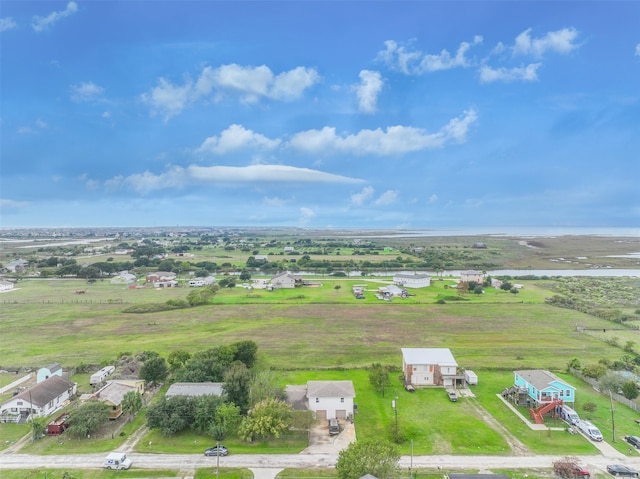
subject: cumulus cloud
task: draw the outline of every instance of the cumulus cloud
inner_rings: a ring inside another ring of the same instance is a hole
[[[428,202],[429,204],[433,204],[437,202],[439,198],[438,197],[436,194],[433,194],[429,197]]]
[[[80,102],[89,101],[94,99],[102,94],[105,89],[91,82],[84,82],[76,85],[71,85],[70,90],[71,94],[71,98],[73,101]]]
[[[375,113],[377,106],[377,98],[381,91],[384,84],[380,73],[375,71],[363,70],[359,73],[360,83],[355,87],[356,95],[358,102],[359,110],[364,113]]]
[[[532,39],[531,34],[532,29],[530,28],[517,35],[512,51],[514,56],[521,55],[528,55],[540,58],[547,52],[552,52],[562,54],[566,54],[580,47],[575,42],[579,32],[574,28],[567,28],[547,33],[541,37]]]
[[[235,95],[244,103],[255,103],[264,98],[280,101],[291,101],[301,97],[305,90],[319,82],[320,77],[316,70],[310,68],[300,67],[275,75],[267,65],[255,67],[230,64],[214,68],[208,66],[203,69],[195,82],[187,77],[183,85],[175,85],[165,78],[159,78],[158,85],[148,92],[141,95],[142,101],[151,107],[152,114],[160,114],[164,116],[165,121],[178,114],[188,105],[215,93],[219,96],[224,94]]]
[[[388,205],[392,204],[396,202],[399,194],[397,190],[387,190],[374,201],[375,206],[381,206]]]
[[[17,27],[17,23],[14,21],[12,17],[3,17],[5,18],[0,18],[0,32],[4,32],[13,29]]]
[[[640,43],[636,45],[635,50],[635,54],[636,56],[640,56]]]
[[[197,150],[199,152],[207,152],[217,154],[224,154],[234,150],[245,149],[249,148],[257,150],[271,150],[277,147],[280,143],[279,139],[270,139],[263,135],[254,132],[245,128],[242,125],[232,124],[218,136],[208,137]]]
[[[534,63],[524,67],[504,68],[506,67],[493,68],[487,65],[482,66],[479,71],[480,81],[484,83],[490,83],[498,81],[508,82],[517,81],[527,81],[532,82],[538,80],[537,70],[541,65],[541,63]]]
[[[0,208],[7,209],[17,209],[26,207],[30,205],[31,203],[27,201],[20,201],[0,198]]]
[[[280,207],[284,206],[295,201],[293,198],[288,200],[277,197],[264,197],[262,202],[267,206]]]
[[[33,30],[37,32],[41,32],[46,30],[57,22],[63,18],[70,16],[78,10],[77,4],[73,1],[69,1],[64,11],[55,11],[51,13],[45,17],[35,16],[33,17],[32,26]]]
[[[299,227],[303,227],[309,224],[309,223],[313,218],[317,216],[315,212],[311,209],[306,207],[302,207],[301,209],[300,207],[300,216],[298,221]]]
[[[482,36],[476,35],[471,42],[462,42],[453,56],[445,49],[436,54],[425,54],[418,50],[413,50],[392,40],[385,41],[385,49],[379,52],[377,56],[378,60],[382,61],[390,68],[399,71],[408,75],[420,75],[432,72],[470,66],[470,62],[466,56],[471,47],[482,43],[483,39]]]
[[[366,202],[373,196],[374,192],[374,188],[370,186],[365,186],[359,193],[355,193],[351,195],[351,204],[355,206],[362,206]]]
[[[225,186],[244,184],[290,183],[295,184],[338,184],[343,183],[350,184],[363,182],[363,180],[324,172],[316,170],[279,165],[253,165],[241,167],[219,166],[203,166],[191,165],[187,167],[174,166],[162,173],[157,174],[147,171],[140,174],[134,174],[126,177],[120,176],[115,177],[105,182],[105,188],[109,191],[114,191],[125,188],[144,194],[157,190],[168,189],[178,189],[197,184],[207,184]]]
[[[402,126],[391,126],[384,130],[379,128],[375,130],[361,130],[356,134],[340,136],[333,127],[325,127],[320,130],[308,130],[295,134],[287,144],[288,147],[313,154],[330,153],[385,156],[396,155],[428,149],[440,148],[451,142],[461,143],[465,141],[470,127],[477,121],[477,113],[471,108],[460,117],[453,119],[440,130],[434,133],[428,133],[424,130],[419,128]]]

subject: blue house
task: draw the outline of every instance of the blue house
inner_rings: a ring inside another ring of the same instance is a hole
[[[519,371],[515,371],[515,387],[524,388],[535,405],[541,405],[556,400],[560,400],[570,403],[575,403],[575,388],[564,381],[549,371],[543,370],[523,370]]]

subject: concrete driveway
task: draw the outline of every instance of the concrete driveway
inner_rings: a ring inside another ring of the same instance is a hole
[[[328,420],[319,420],[310,431],[309,440],[309,446],[300,453],[305,454],[337,454],[343,449],[347,448],[349,444],[356,441],[355,425],[345,420],[339,420],[341,430],[340,434],[332,436],[328,434]]]

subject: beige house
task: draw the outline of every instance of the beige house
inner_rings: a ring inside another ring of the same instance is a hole
[[[302,278],[294,275],[288,272],[283,272],[278,274],[271,279],[271,285],[273,289],[292,289],[298,286],[302,285]]]
[[[461,277],[461,281],[467,283],[473,281],[480,284],[484,282],[484,274],[480,271],[470,270],[468,271],[464,271],[460,273]]]
[[[458,365],[451,352],[448,348],[402,348],[402,367],[405,383],[418,387],[439,386],[446,387],[455,387],[459,382],[463,383],[464,379],[464,375],[458,373]]]
[[[111,408],[109,415],[110,420],[118,419],[123,414],[122,406],[122,402],[125,395],[130,392],[137,392],[142,395],[144,392],[144,380],[114,380],[108,381],[106,385],[94,393],[83,398],[90,400],[92,399],[100,401],[110,406]]]

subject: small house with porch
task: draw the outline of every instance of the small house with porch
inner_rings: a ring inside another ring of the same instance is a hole
[[[538,406],[558,400],[569,403],[575,403],[575,388],[556,376],[555,374],[545,370],[520,370],[514,372],[515,379],[514,382],[515,386],[524,389],[534,405]]]
[[[451,352],[448,348],[402,348],[402,367],[405,384],[410,384],[416,387],[441,386],[446,388],[464,384],[465,378],[463,374],[458,374],[458,365]]]
[[[24,417],[35,416],[48,416],[67,405],[72,397],[76,394],[76,384],[66,379],[56,375],[52,376],[30,388],[21,392],[3,403],[0,407],[0,415],[20,416]]]

